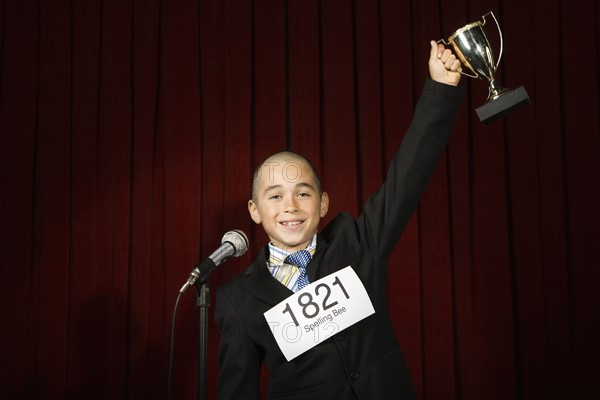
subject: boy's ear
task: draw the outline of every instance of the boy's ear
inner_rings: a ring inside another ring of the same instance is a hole
[[[259,213],[256,204],[252,201],[254,200],[249,200],[248,203],[248,209],[250,216],[252,219],[256,224],[260,224],[261,222],[260,214]]]
[[[320,217],[323,218],[327,214],[329,207],[329,198],[327,193],[323,192],[321,196],[320,205]]]

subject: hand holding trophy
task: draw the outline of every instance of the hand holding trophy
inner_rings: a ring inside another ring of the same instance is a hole
[[[476,109],[477,114],[480,120],[485,123],[490,123],[503,117],[515,110],[529,104],[530,100],[523,86],[513,90],[506,89],[496,82],[494,76],[503,53],[503,39],[499,24],[493,13],[489,13],[483,16],[483,22],[478,21],[467,25],[457,30],[449,37],[447,42],[442,38],[439,42],[452,46],[456,55],[465,67],[473,73],[460,72],[464,75],[474,78],[485,80],[489,83],[489,95],[484,105]],[[489,42],[483,29],[487,16],[491,16],[496,23],[500,37],[500,52],[496,62],[494,56]]]

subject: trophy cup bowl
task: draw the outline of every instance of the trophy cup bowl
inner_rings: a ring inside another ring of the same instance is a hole
[[[484,105],[476,109],[477,114],[482,122],[489,123],[499,119],[511,112],[530,103],[529,98],[523,86],[513,90],[506,89],[496,82],[494,77],[503,53],[503,39],[501,30],[494,13],[490,12],[483,16],[483,22],[478,21],[469,24],[455,31],[448,39],[439,41],[452,47],[456,55],[462,63],[472,73],[461,72],[463,75],[487,81],[489,85],[489,94]],[[500,41],[500,49],[498,58],[496,61],[490,44],[484,30],[487,16],[491,16],[495,22],[499,33]]]

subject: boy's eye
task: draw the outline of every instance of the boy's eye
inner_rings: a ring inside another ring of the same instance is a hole
[[[302,192],[297,195],[300,197],[307,197],[311,195],[308,193]]]
[[[276,194],[277,195],[272,195],[268,198],[271,199],[277,199],[281,198],[281,196]]]

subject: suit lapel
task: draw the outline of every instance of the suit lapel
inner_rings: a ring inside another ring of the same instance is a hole
[[[269,272],[266,262],[266,247],[265,245],[257,258],[245,274],[248,278],[245,283],[245,288],[255,297],[269,304],[274,305],[279,303],[292,294],[290,290],[275,279]]]
[[[310,282],[313,282],[337,271],[349,265],[351,265],[357,261],[357,257],[352,247],[341,246],[337,245],[333,242],[329,242],[321,236],[318,236],[317,251],[314,256],[308,269]],[[314,261],[314,265],[311,269],[311,265]]]
[[[317,244],[316,251],[311,261],[308,265],[308,273],[309,281],[313,282],[324,276],[324,266],[321,261],[326,250],[329,244],[321,235],[317,235]]]

